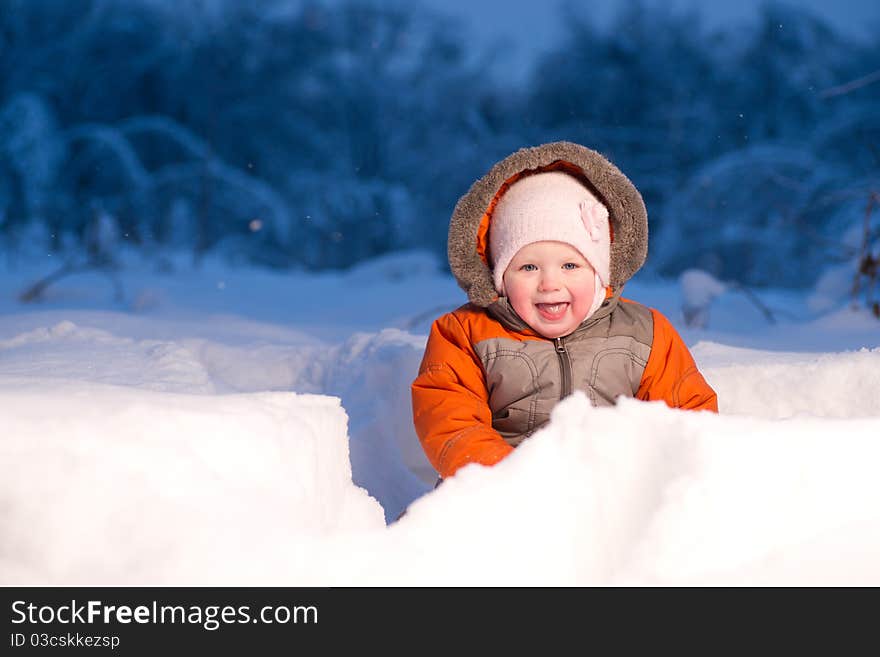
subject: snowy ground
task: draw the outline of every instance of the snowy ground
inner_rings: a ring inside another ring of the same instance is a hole
[[[880,489],[874,472],[880,456],[880,321],[841,305],[820,317],[810,315],[804,294],[764,291],[760,298],[779,312],[780,322],[771,326],[744,295],[726,291],[713,302],[707,329],[682,331],[707,379],[719,393],[721,415],[685,413],[631,401],[612,409],[594,409],[578,394],[559,406],[551,424],[495,468],[469,467],[432,492],[433,476],[411,429],[409,390],[432,318],[462,303],[463,293],[422,254],[400,254],[343,273],[318,276],[231,268],[209,261],[196,271],[182,259],[162,273],[131,260],[119,276],[125,298],[115,301],[113,284],[101,274],[78,274],[55,283],[42,303],[22,305],[15,297],[27,284],[52,270],[48,262],[2,270],[0,280],[0,584],[532,585],[655,584],[880,584]],[[681,328],[681,291],[675,282],[636,279],[625,295],[662,310]],[[386,527],[408,506],[407,516]]]

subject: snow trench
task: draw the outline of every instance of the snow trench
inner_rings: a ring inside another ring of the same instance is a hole
[[[880,349],[826,354],[775,353],[700,342],[692,350],[707,380],[720,394],[721,414],[691,413],[625,399],[612,409],[593,409],[581,393],[559,404],[549,424],[494,469],[470,465],[429,495],[434,478],[412,430],[409,385],[417,370],[425,338],[394,329],[358,334],[335,346],[291,335],[249,343],[236,337],[145,339],[123,336],[109,325],[83,326],[67,321],[0,337],[0,413],[6,429],[0,447],[0,582],[5,584],[528,585],[665,584],[880,584],[880,493],[873,470],[880,453]],[[407,515],[386,527],[407,507]]]

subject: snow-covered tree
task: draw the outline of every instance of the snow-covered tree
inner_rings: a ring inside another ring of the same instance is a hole
[[[234,258],[280,266],[339,267],[398,248],[428,248],[444,260],[448,217],[456,200],[493,162],[521,146],[556,139],[578,140],[607,154],[633,179],[647,201],[652,228],[650,268],[674,275],[692,266],[747,283],[809,284],[818,264],[833,257],[826,249],[859,220],[867,189],[875,189],[880,155],[880,85],[863,82],[880,69],[880,45],[841,38],[819,20],[800,9],[768,4],[753,24],[707,32],[697,14],[670,13],[655,3],[628,2],[607,31],[594,26],[584,10],[571,3],[566,19],[568,34],[541,60],[524,88],[512,89],[491,78],[457,23],[419,7],[363,0],[333,2],[165,0],[0,0],[0,235],[7,250],[59,248],[69,235],[84,249],[94,203],[116,218],[124,242],[151,250],[183,243],[198,256],[215,248]],[[779,241],[784,258],[766,244]]]

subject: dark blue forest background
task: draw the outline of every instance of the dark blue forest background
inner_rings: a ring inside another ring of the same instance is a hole
[[[871,194],[880,190],[880,38],[869,44],[846,38],[816,17],[790,6],[768,3],[753,22],[708,32],[697,15],[671,14],[630,2],[621,9],[610,29],[601,29],[572,4],[564,17],[565,37],[548,47],[523,86],[511,86],[485,72],[500,62],[480,59],[455,20],[399,3],[294,4],[287,2],[112,0],[0,0],[0,251],[13,263],[34,254],[87,252],[109,228],[147,259],[174,250],[281,268],[334,269],[399,249],[428,249],[444,259],[448,217],[457,198],[496,160],[523,146],[564,138],[590,146],[608,155],[643,191],[652,225],[648,271],[671,276],[691,266],[749,285],[810,286],[827,264],[852,259],[865,239],[865,217]]]

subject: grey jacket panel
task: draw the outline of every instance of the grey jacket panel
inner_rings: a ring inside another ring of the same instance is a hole
[[[548,421],[553,408],[562,397],[562,369],[566,361],[558,354],[554,340],[544,339],[519,341],[508,338],[491,338],[475,343],[475,350],[482,363],[489,393],[489,405],[492,412],[493,426],[509,444],[516,446]],[[650,354],[653,335],[653,317],[650,310],[641,304],[628,302],[614,304],[613,310],[590,318],[573,333],[561,340],[570,360],[572,389],[585,392],[594,406],[612,406],[619,396],[633,397],[637,393]]]

